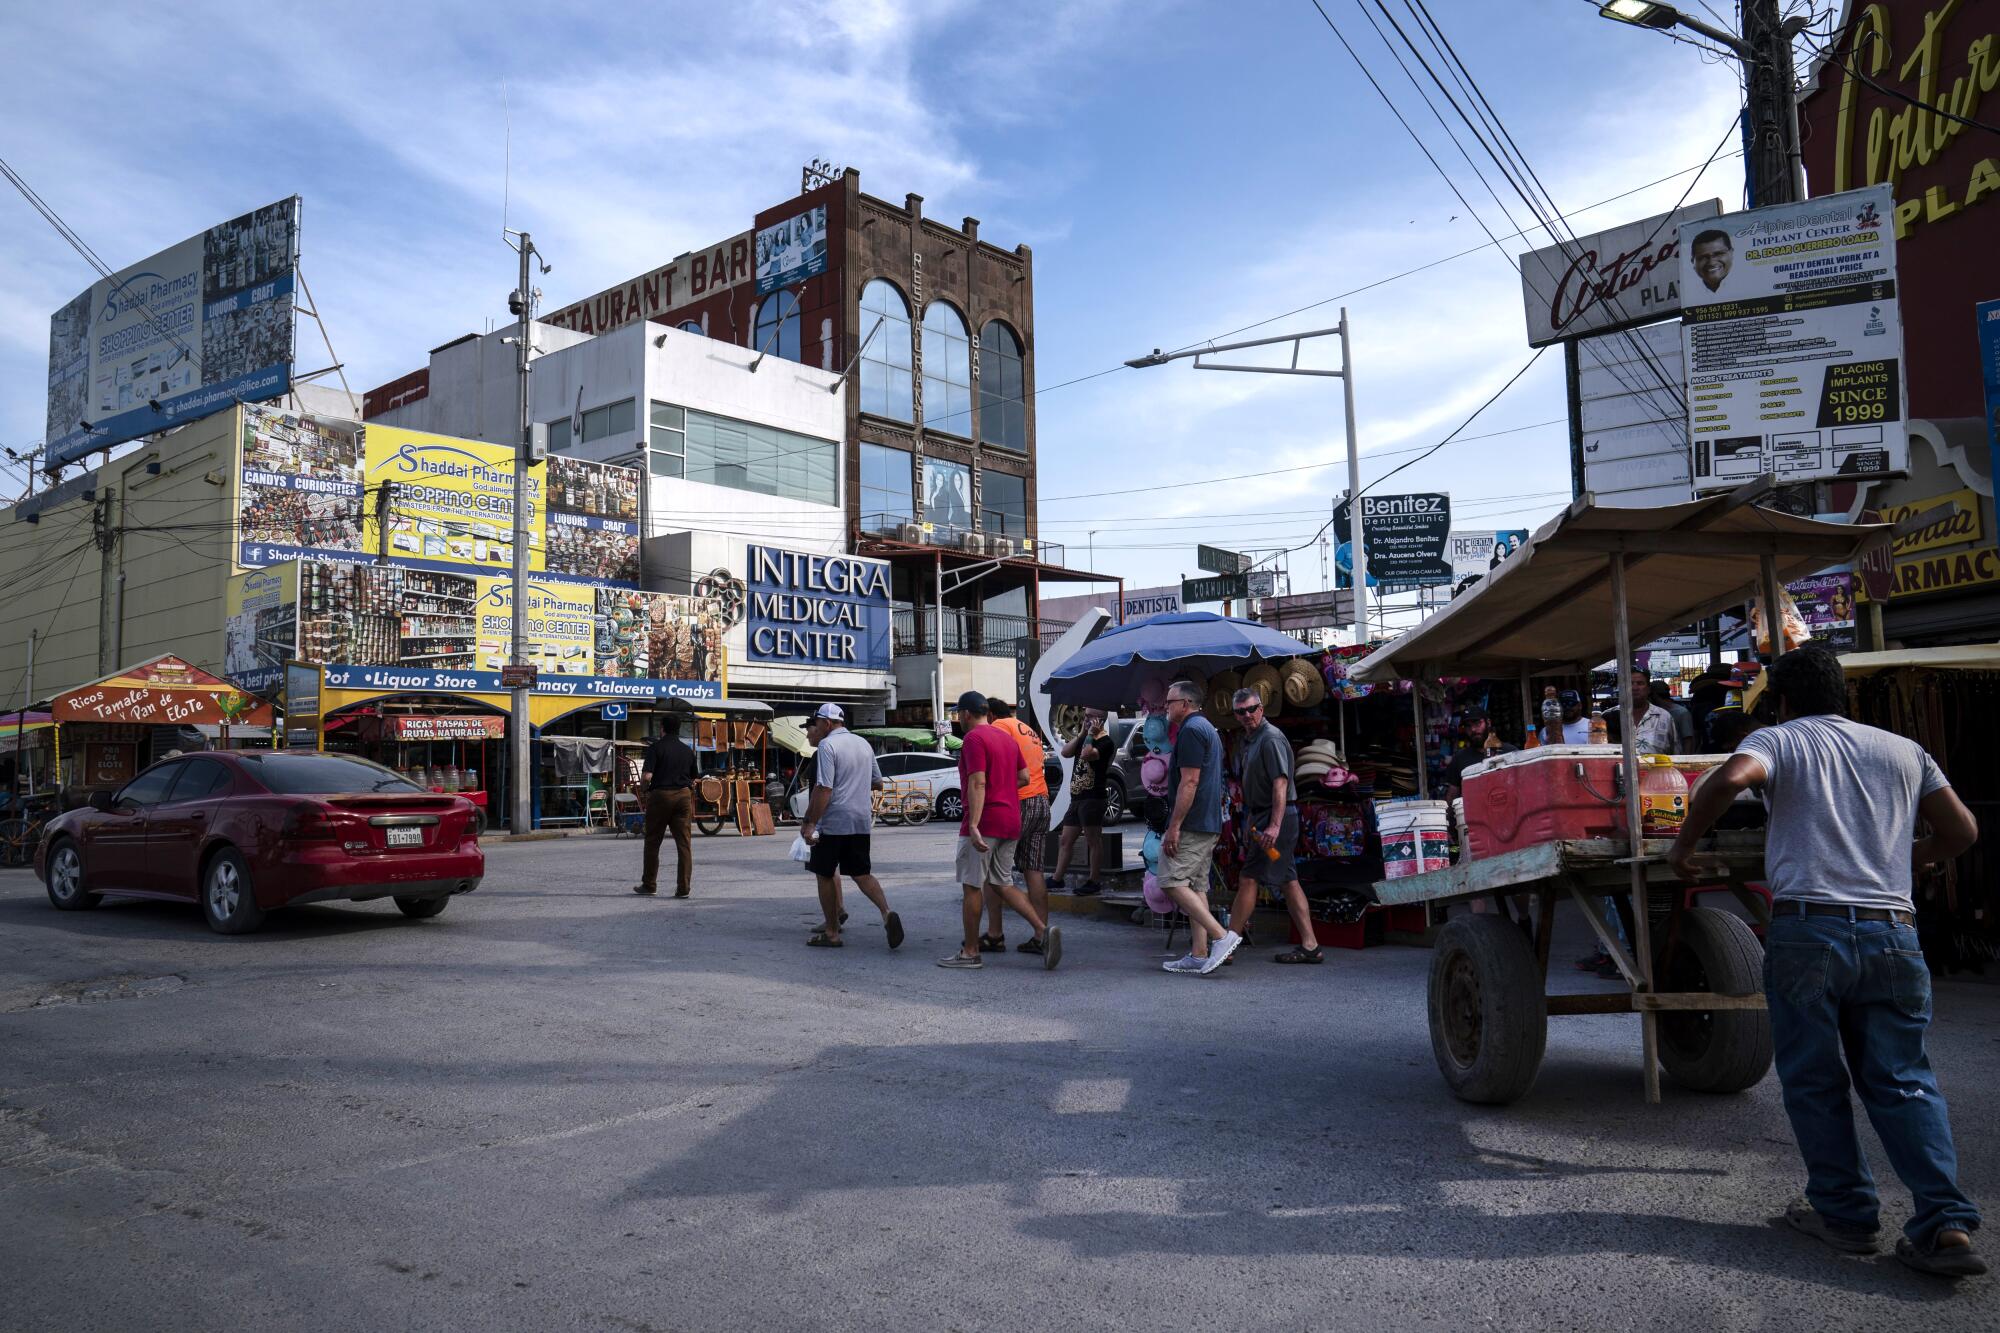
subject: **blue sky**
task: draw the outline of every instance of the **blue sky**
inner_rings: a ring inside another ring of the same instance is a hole
[[[789,196],[810,157],[859,167],[864,189],[892,200],[917,191],[933,217],[979,216],[985,239],[1035,248],[1042,532],[1137,585],[1192,574],[1195,542],[1264,549],[1306,541],[1345,482],[1343,466],[1121,495],[1095,495],[1344,459],[1338,380],[1197,373],[1186,362],[1055,387],[1156,347],[1183,347],[1481,244],[1485,236],[1358,73],[1309,1],[981,3],[971,0],[759,0],[578,7],[408,3],[329,6],[282,17],[267,5],[15,7],[0,24],[10,72],[0,91],[3,154],[114,268],[286,193],[305,196],[304,271],[357,391],[423,363],[428,348],[504,314],[514,259],[500,244],[505,88],[512,119],[511,215],[557,264],[543,285],[551,308],[746,226],[753,212]],[[1556,201],[1572,210],[1701,163],[1727,131],[1739,99],[1734,68],[1653,34],[1603,21],[1581,0],[1432,0],[1431,9]],[[1493,247],[1350,297],[1364,483],[1448,431],[1527,361],[1518,277]],[[1532,525],[1568,498],[1567,440],[1564,417],[1560,357],[1552,351],[1466,433],[1535,428],[1450,445],[1388,487],[1450,490],[1463,527]],[[94,275],[12,191],[0,196],[0,442],[20,449],[42,436],[48,315]],[[1322,1],[1493,231],[1513,231],[1349,0]],[[1733,141],[1705,177],[1682,176],[1575,218],[1580,233],[1670,208],[1686,189],[1740,207],[1742,170]],[[1332,325],[1340,301],[1258,329],[1261,333]],[[1294,587],[1318,587],[1318,557],[1293,556]]]

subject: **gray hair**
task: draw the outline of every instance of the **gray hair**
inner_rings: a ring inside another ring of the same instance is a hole
[[[1177,679],[1168,686],[1168,697],[1178,696],[1183,701],[1199,707],[1203,701],[1200,693],[1192,681],[1185,679]]]
[[[1242,707],[1254,702],[1262,707],[1263,697],[1259,691],[1251,687],[1244,687],[1235,691],[1232,701],[1233,707]]]

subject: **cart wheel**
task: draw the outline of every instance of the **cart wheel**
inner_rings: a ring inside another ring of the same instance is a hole
[[[702,817],[695,820],[695,826],[703,836],[712,836],[718,833],[723,828],[724,820],[720,814],[712,817]]]
[[[1659,1014],[1660,1065],[1675,1082],[1693,1091],[1739,1092],[1760,1083],[1773,1063],[1773,1046],[1768,1013],[1762,1010],[1724,1010],[1720,1011],[1669,1011]],[[1697,907],[1683,914],[1675,952],[1656,969],[1657,987],[1666,993],[1706,991],[1726,995],[1762,994],[1762,947],[1745,921],[1724,911]]]
[[[1435,1059],[1447,1084],[1460,1100],[1483,1104],[1508,1104],[1525,1095],[1535,1080],[1546,1047],[1547,1009],[1540,970],[1528,941],[1517,926],[1496,915],[1468,915],[1449,920],[1436,939],[1429,979],[1429,1024]]]
[[[911,826],[921,825],[929,821],[932,815],[932,804],[927,794],[920,792],[915,792],[904,797],[901,806],[902,819]]]
[[[900,798],[892,794],[887,794],[877,805],[875,818],[884,826],[901,826],[905,821],[905,813]]]

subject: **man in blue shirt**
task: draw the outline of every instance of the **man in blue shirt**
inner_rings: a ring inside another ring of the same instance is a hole
[[[1192,682],[1180,679],[1169,686],[1165,702],[1168,724],[1176,729],[1169,770],[1176,776],[1171,812],[1161,845],[1160,886],[1179,905],[1191,924],[1191,953],[1163,965],[1166,971],[1204,976],[1218,969],[1242,942],[1239,934],[1222,926],[1210,912],[1207,903],[1209,874],[1222,820],[1222,738],[1201,713],[1201,697]]]

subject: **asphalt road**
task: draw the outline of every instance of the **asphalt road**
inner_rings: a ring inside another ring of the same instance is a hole
[[[212,936],[193,908],[131,903],[59,915],[25,872],[0,879],[0,1328],[1107,1328],[1994,1328],[2000,1310],[1993,1278],[1953,1288],[1882,1258],[1842,1258],[1771,1221],[1803,1182],[1772,1078],[1739,1097],[1667,1092],[1664,1106],[1643,1105],[1633,1017],[1558,1019],[1538,1087],[1512,1109],[1472,1109],[1448,1096],[1433,1066],[1424,1021],[1425,950],[1385,946],[1305,969],[1271,967],[1268,948],[1206,980],[1160,973],[1161,936],[1123,923],[1070,922],[1060,970],[1014,955],[975,974],[935,968],[958,933],[947,829],[881,833],[877,861],[911,936],[893,955],[863,902],[841,952],[802,948],[814,912],[809,880],[783,860],[787,839],[703,839],[694,899],[634,897],[635,843],[595,839],[493,847],[485,886],[433,921],[407,922],[389,904],[302,908],[250,938]],[[1941,982],[1932,1051],[1956,1115],[1965,1184],[1991,1207],[2000,1199],[2000,1137],[1987,1102],[2000,1082],[2000,987]],[[1900,1225],[1908,1200],[1891,1184],[1885,1222]]]

